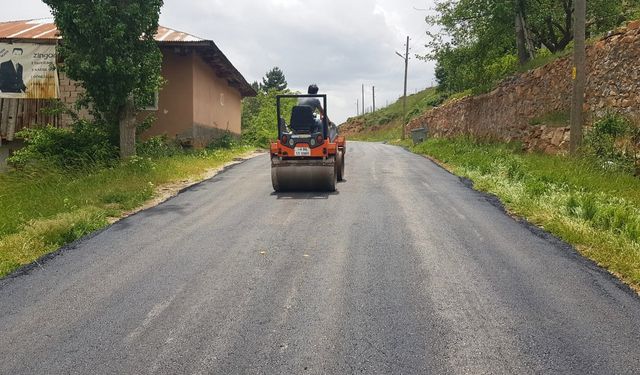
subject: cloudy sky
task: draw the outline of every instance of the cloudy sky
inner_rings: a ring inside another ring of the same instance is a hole
[[[432,0],[327,0],[319,1],[295,0],[166,0],[160,19],[162,25],[214,41],[250,82],[261,79],[268,70],[277,65],[284,72],[291,89],[305,91],[309,83],[318,83],[321,92],[329,94],[329,115],[337,124],[356,114],[356,101],[361,95],[361,85],[365,83],[365,106],[371,106],[371,87],[376,86],[376,106],[381,107],[402,95],[404,67],[402,59],[394,52],[403,52],[407,35],[411,38],[408,92],[412,93],[434,84],[434,63],[415,59],[415,54],[425,54],[426,33],[425,10],[433,7]],[[48,7],[38,0],[23,0],[3,9],[0,20],[11,20],[50,17]]]

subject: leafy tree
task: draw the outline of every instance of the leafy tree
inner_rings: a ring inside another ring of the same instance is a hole
[[[425,18],[428,24],[438,28],[438,33],[426,33],[431,37],[428,46],[432,52],[422,58],[437,60],[436,75],[441,89],[448,91],[461,91],[469,89],[483,91],[505,76],[517,70],[518,63],[524,64],[536,54],[538,50],[547,50],[553,53],[565,49],[573,39],[573,0],[441,0],[436,3],[436,15]],[[611,29],[625,19],[625,10],[636,8],[639,0],[590,0],[588,4],[589,32],[596,33]]]
[[[290,93],[288,89],[284,74],[278,67],[274,67],[273,69],[267,72],[261,83],[253,81],[252,86],[259,94],[255,97],[249,97],[244,99],[242,103],[242,137],[245,142],[266,147],[269,143],[277,137],[276,102],[276,95]],[[284,112],[294,106],[285,100],[282,103]]]
[[[95,0],[91,1],[43,0],[51,9],[62,38],[58,52],[64,63],[63,69],[69,77],[82,83],[86,91],[84,101],[92,111],[97,123],[102,124],[115,140],[119,138],[120,154],[123,158],[135,155],[136,121],[136,114],[149,100],[162,83],[161,72],[162,56],[154,39],[158,26],[159,13],[164,0]]]
[[[265,91],[275,90],[280,91],[286,90],[288,86],[285,76],[281,69],[277,67],[275,67],[269,71],[263,79],[261,88]]]
[[[278,126],[276,104],[276,96],[280,94],[292,93],[288,90],[280,91],[271,90],[269,91],[260,91],[256,97],[251,98],[247,98],[243,101],[242,118],[242,137],[244,142],[264,147],[268,147],[269,143],[277,138]],[[293,107],[296,103],[295,99],[289,100],[282,100],[281,105],[282,115],[287,121]]]

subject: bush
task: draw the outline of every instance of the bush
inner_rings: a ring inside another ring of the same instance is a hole
[[[212,149],[217,149],[221,148],[226,149],[230,149],[238,145],[237,139],[233,135],[230,131],[226,131],[223,135],[215,139],[209,144],[207,148]]]
[[[288,91],[279,92],[272,90],[268,92],[259,92],[255,98],[247,98],[243,104],[242,121],[242,139],[244,143],[258,146],[268,148],[271,141],[277,138],[278,134],[278,121],[276,111],[276,96],[280,94],[292,93]],[[288,115],[296,104],[295,100],[283,100],[281,103],[281,115],[288,121]]]
[[[596,158],[603,167],[609,169],[617,169],[627,171],[632,171],[638,160],[638,144],[640,136],[640,130],[624,117],[613,113],[609,113],[596,122],[585,138],[585,145],[584,149],[587,154]]]
[[[424,103],[425,107],[436,107],[442,104],[448,97],[449,96],[444,93],[435,93],[435,94],[427,98],[426,99]]]
[[[184,151],[180,145],[176,142],[168,139],[166,135],[152,137],[138,145],[138,154],[141,156],[157,158],[158,157],[168,157],[177,155],[183,153]]]
[[[19,132],[17,136],[24,139],[27,146],[15,152],[8,160],[17,167],[22,167],[32,164],[50,164],[65,169],[78,169],[90,165],[96,165],[109,166],[118,160],[118,149],[109,142],[109,134],[89,121],[79,120],[70,129],[63,129],[50,126],[37,129],[26,129]]]

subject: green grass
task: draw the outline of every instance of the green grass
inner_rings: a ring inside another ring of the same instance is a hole
[[[532,119],[529,122],[530,125],[546,125],[554,127],[565,127],[570,125],[570,111],[554,111]]]
[[[349,134],[347,139],[363,141],[383,141],[401,139],[401,125],[403,122],[403,106],[402,97],[398,101],[374,112],[348,119],[346,123],[352,123],[357,122],[363,124],[363,130],[356,134]],[[438,93],[435,88],[428,88],[415,94],[407,96],[407,113],[406,122],[410,121],[415,118],[421,115],[426,111],[444,102],[445,98],[442,94]]]
[[[412,147],[412,151],[430,156],[440,161],[454,173],[471,179],[477,189],[494,194],[504,203],[508,210],[543,228],[575,246],[581,253],[615,274],[634,288],[640,291],[640,179],[626,173],[605,170],[595,162],[589,159],[526,153],[522,153],[519,147],[511,145],[478,143],[465,139],[432,139],[422,144]]]
[[[136,158],[113,167],[74,173],[49,168],[0,174],[0,199],[2,206],[0,213],[0,277],[5,276],[23,265],[29,264],[46,254],[89,233],[108,225],[109,219],[119,217],[124,213],[140,206],[154,197],[159,185],[200,177],[208,170],[218,167],[253,148],[244,146],[227,149],[205,150],[168,157],[148,158]]]
[[[401,127],[400,122],[396,120],[389,125],[377,126],[367,128],[361,132],[356,134],[352,134],[348,136],[349,140],[361,141],[378,142],[400,139],[401,137]]]
[[[407,96],[407,121],[419,116],[427,110],[441,103],[445,99],[433,88],[428,88],[415,94]],[[374,112],[349,119],[348,121],[359,120],[363,122],[366,127],[382,125],[386,125],[392,122],[403,120],[403,102],[401,97],[399,100],[389,105]]]
[[[532,59],[523,65],[517,67],[517,73],[524,73],[531,70],[541,67],[557,60],[568,56],[573,53],[573,43],[570,43],[564,50],[553,53],[547,51],[546,53],[540,52]],[[590,44],[594,43],[592,40]]]

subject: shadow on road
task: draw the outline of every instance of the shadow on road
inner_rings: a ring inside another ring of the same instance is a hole
[[[327,199],[331,196],[339,195],[339,191],[331,192],[325,192],[303,191],[298,191],[294,192],[272,192],[271,195],[277,197],[277,199],[307,200],[318,199]]]

